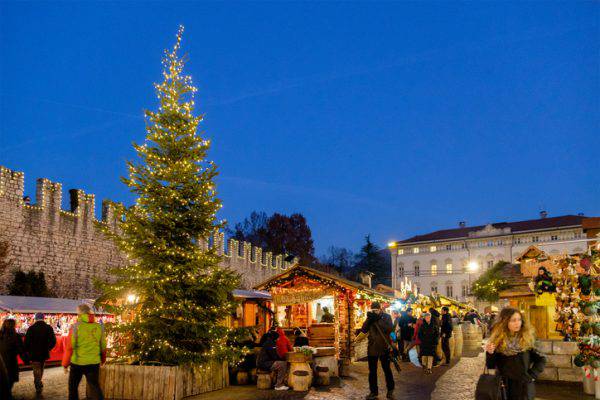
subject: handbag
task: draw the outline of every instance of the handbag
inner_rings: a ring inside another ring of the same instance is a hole
[[[506,398],[505,386],[500,374],[489,374],[488,368],[484,364],[484,372],[480,376],[476,385],[475,398],[477,400],[505,400]]]

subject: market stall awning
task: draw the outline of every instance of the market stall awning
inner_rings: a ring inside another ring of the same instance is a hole
[[[93,307],[93,300],[87,299],[75,299],[49,298],[39,297],[17,296],[0,295],[0,312],[21,313],[34,313],[38,312],[50,314],[54,313],[59,314],[76,314],[77,306],[81,304],[88,304],[95,314],[104,314],[106,313]]]
[[[370,296],[375,296],[380,300],[389,302],[393,301],[394,297],[382,292],[373,289],[361,283],[354,281],[332,274],[308,267],[299,265],[295,265],[294,267],[288,269],[282,273],[274,276],[256,286],[255,289],[262,290],[268,290],[274,283],[289,279],[293,279],[294,276],[303,275],[318,277],[320,280],[333,283],[337,286],[341,286]]]
[[[254,299],[258,299],[271,300],[271,295],[269,292],[257,290],[247,290],[235,289],[237,290],[233,290],[233,296],[237,298]]]

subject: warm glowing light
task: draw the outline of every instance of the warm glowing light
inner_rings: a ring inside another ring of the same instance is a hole
[[[133,304],[137,302],[138,298],[139,297],[134,294],[129,294],[127,297],[127,302],[131,304]]]
[[[479,265],[476,261],[472,261],[468,263],[468,270],[471,272],[475,272],[479,269]]]
[[[389,246],[391,248],[396,247],[396,243],[395,241],[392,241],[388,242],[388,248]]]

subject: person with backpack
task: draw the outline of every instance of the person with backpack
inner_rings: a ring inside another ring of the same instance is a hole
[[[66,373],[69,372],[68,388],[69,394],[69,400],[79,400],[78,389],[80,383],[83,376],[85,376],[87,385],[93,399],[100,400],[104,399],[103,394],[99,385],[99,375],[100,365],[106,361],[106,339],[103,325],[94,322],[94,317],[91,312],[90,307],[86,304],[81,304],[77,309],[77,322],[70,328],[62,363]]]
[[[36,392],[36,396],[41,397],[43,389],[43,384],[42,380],[45,363],[50,357],[50,351],[56,346],[56,337],[53,328],[44,321],[44,313],[36,313],[34,317],[35,323],[28,328],[25,337],[25,347],[30,356],[34,379],[34,384]]]

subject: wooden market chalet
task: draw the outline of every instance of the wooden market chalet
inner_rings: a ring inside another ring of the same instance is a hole
[[[271,294],[275,317],[286,333],[291,336],[294,328],[298,327],[306,332],[312,347],[334,347],[339,359],[344,363],[349,363],[357,358],[357,352],[355,348],[356,330],[362,326],[372,302],[379,301],[385,309],[392,303],[394,297],[371,288],[368,281],[361,283],[343,278],[339,276],[304,266],[297,265],[280,274],[275,276],[254,287],[258,290],[266,291]],[[331,316],[324,318],[326,311],[334,315],[331,322]]]

